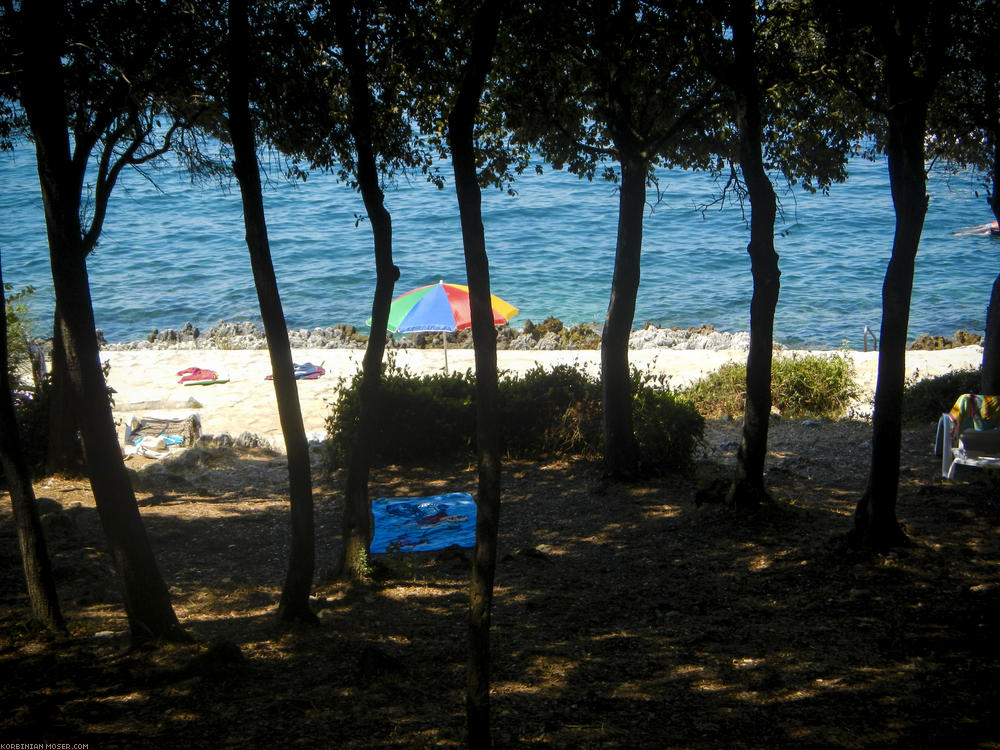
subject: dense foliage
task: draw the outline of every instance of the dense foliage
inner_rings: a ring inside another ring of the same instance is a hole
[[[470,460],[474,453],[474,378],[471,372],[417,376],[391,362],[386,366],[379,397],[378,439],[375,459],[384,463],[436,462],[459,459]],[[548,370],[539,366],[519,377],[507,376],[500,380],[500,430],[504,452],[513,458],[562,455],[598,455],[601,450],[601,382],[572,366],[558,366]],[[652,379],[633,370],[635,424],[644,473],[653,474],[687,471],[704,430],[704,420],[687,400],[668,391]],[[360,374],[339,388],[338,397],[327,423],[326,456],[329,468],[343,467],[358,419]]]
[[[903,420],[914,422],[923,422],[936,421],[942,414],[950,410],[959,396],[966,393],[976,393],[980,392],[981,372],[978,368],[955,371],[939,376],[908,384],[903,394]]]
[[[20,391],[31,386],[31,372],[29,342],[30,320],[28,316],[28,301],[33,291],[30,287],[15,293],[10,284],[4,284],[3,293],[4,295],[8,361],[4,364],[7,368],[12,389]]]
[[[29,305],[33,290],[30,286],[15,293],[11,285],[4,284],[4,295],[7,344],[7,366],[15,408],[19,436],[29,468],[36,475],[40,473],[45,461],[47,448],[50,395],[50,380],[46,376],[36,383],[32,368],[30,334],[32,322],[30,315]]]
[[[837,356],[808,355],[775,358],[772,367],[772,404],[781,414],[794,417],[815,417],[838,418],[852,399],[858,394],[852,362],[847,357]],[[730,363],[688,387],[686,394],[702,413],[709,417],[735,416],[743,413],[745,394],[746,364]]]

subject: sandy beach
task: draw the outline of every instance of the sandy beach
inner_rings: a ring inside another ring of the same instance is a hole
[[[281,452],[284,448],[274,396],[269,355],[266,350],[210,350],[166,349],[102,352],[102,360],[111,365],[107,381],[114,391],[116,417],[178,418],[198,414],[204,435],[226,434],[236,437],[246,432],[259,436]],[[349,378],[360,369],[364,351],[359,349],[293,350],[293,361],[321,365],[327,373],[317,380],[299,380],[298,387],[305,428],[311,440],[324,438],[324,424],[342,378]],[[722,350],[643,349],[630,351],[630,362],[640,370],[668,376],[672,388],[680,388],[732,361],[745,361],[746,351]],[[498,357],[500,370],[520,374],[538,365],[549,368],[559,364],[573,364],[596,376],[599,371],[599,351],[500,351]],[[980,345],[952,349],[907,352],[907,371],[910,378],[934,377],[953,370],[979,367],[983,353]],[[392,349],[397,365],[418,374],[443,372],[444,354],[440,349]],[[849,352],[863,394],[856,408],[861,413],[870,408],[877,377],[877,352]],[[182,385],[177,373],[191,366],[211,369],[230,382],[201,386]],[[472,349],[448,349],[448,365],[452,372],[475,368]],[[785,351],[780,356],[822,353]]]

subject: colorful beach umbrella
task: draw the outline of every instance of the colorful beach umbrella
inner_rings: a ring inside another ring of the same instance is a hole
[[[414,289],[399,296],[392,303],[387,327],[389,331],[401,333],[426,332],[450,332],[471,328],[471,317],[468,286],[441,282]],[[491,294],[491,304],[495,325],[505,324],[518,313],[518,308]],[[447,372],[447,356],[445,343],[445,369]]]

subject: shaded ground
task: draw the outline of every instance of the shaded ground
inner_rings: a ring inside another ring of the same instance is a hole
[[[601,486],[599,467],[585,460],[544,463],[515,462],[506,466],[493,638],[493,725],[497,747],[581,748],[1000,747],[1000,506],[992,482],[971,470],[948,484],[936,479],[937,460],[929,454],[933,426],[906,431],[899,513],[916,545],[889,555],[865,559],[845,553],[840,543],[867,473],[870,427],[853,423],[802,425],[783,421],[773,428],[769,478],[780,504],[760,517],[734,516],[716,505],[695,505],[694,480],[670,479],[635,485]],[[330,573],[339,537],[339,493],[330,486],[317,489],[318,577],[315,600],[321,624],[279,633],[272,619],[285,569],[287,519],[282,457],[213,448],[144,467],[139,475],[140,503],[179,616],[199,644],[130,653],[112,570],[86,483],[54,479],[39,484],[59,586],[74,638],[64,641],[38,640],[23,623],[27,609],[8,501],[0,514],[0,741],[88,741],[90,748],[294,746],[320,748],[459,747],[464,741],[464,635],[469,553],[453,551],[376,558],[376,583],[358,588],[334,582]],[[475,489],[475,470],[392,468],[375,474],[372,498]],[[711,424],[703,475],[712,476],[733,459],[739,423]]]

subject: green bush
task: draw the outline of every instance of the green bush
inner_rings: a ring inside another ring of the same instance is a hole
[[[520,376],[503,376],[499,383],[500,407],[499,421],[503,449],[507,456],[529,458],[545,455],[599,455],[602,449],[601,383],[572,366],[558,366],[548,371],[539,366]],[[457,458],[472,459],[475,448],[475,391],[473,374],[415,376],[390,364],[384,370],[381,388],[378,433],[373,459],[381,463],[432,462]],[[686,470],[703,435],[704,421],[690,402],[662,389],[662,384],[633,372],[635,428],[643,465],[649,474]],[[327,422],[328,439],[325,446],[328,469],[344,467],[358,422],[361,374],[344,384]]]
[[[384,463],[397,463],[413,461],[437,461],[456,454],[470,454],[474,448],[474,382],[471,374],[458,373],[415,376],[404,368],[399,368],[390,360],[384,367],[379,393],[379,416],[374,459]],[[338,396],[326,424],[329,437],[325,444],[326,458],[331,469],[345,466],[360,417],[360,388],[363,375],[359,372],[338,389]]]
[[[548,370],[538,365],[520,377],[503,377],[499,384],[500,392],[501,432],[505,451],[511,456],[530,456],[536,454],[597,454],[601,449],[601,384],[573,366],[560,365]]]
[[[716,418],[739,415],[743,413],[745,406],[746,378],[746,365],[734,362],[723,365],[717,370],[691,384],[683,392],[703,416],[710,418]]]
[[[840,416],[850,401],[858,395],[853,364],[849,358],[842,356],[807,355],[787,357],[778,355],[772,361],[771,403],[784,415],[794,417],[819,417],[836,418]],[[745,407],[746,379],[746,364],[728,362],[715,372],[691,385],[684,393],[704,416],[712,418],[743,415]]]
[[[28,312],[28,302],[33,292],[32,288],[28,287],[19,292],[11,294],[12,288],[11,284],[3,284],[5,308],[8,358],[6,365],[12,390],[25,390],[33,388],[29,342],[30,319]]]
[[[559,340],[559,348],[572,350],[585,349],[595,350],[600,347],[601,337],[590,326],[578,324],[569,329],[565,327],[561,320],[550,316],[538,325],[527,319],[523,326],[523,332],[537,340],[550,333],[555,334]]]
[[[51,381],[48,374],[38,388],[33,390],[31,399],[15,399],[15,414],[18,426],[18,432],[29,468],[33,476],[38,477],[43,475],[48,452],[48,448],[51,395]],[[82,460],[82,448],[78,448],[81,460]]]
[[[640,459],[643,472],[650,475],[660,475],[674,472],[687,473],[693,469],[693,456],[704,438],[705,420],[690,399],[683,395],[673,393],[666,389],[664,383],[649,376],[643,376],[633,369],[633,427],[640,449]]]
[[[849,402],[858,396],[859,390],[856,384],[853,362],[845,356],[806,355],[789,357],[779,356],[774,359],[772,370],[772,384],[773,404],[784,414],[794,417],[819,417],[836,418],[842,415]]]
[[[981,369],[967,369],[952,372],[939,376],[908,384],[903,393],[903,420],[925,422],[936,421],[942,414],[950,410],[959,396],[965,393],[979,393],[981,386]]]
[[[4,295],[8,358],[6,365],[14,403],[18,433],[29,469],[34,476],[40,476],[45,464],[47,449],[51,383],[47,377],[36,386],[32,369],[30,336],[31,322],[28,306],[34,290],[30,286],[16,293],[12,293],[12,285],[4,284]]]

